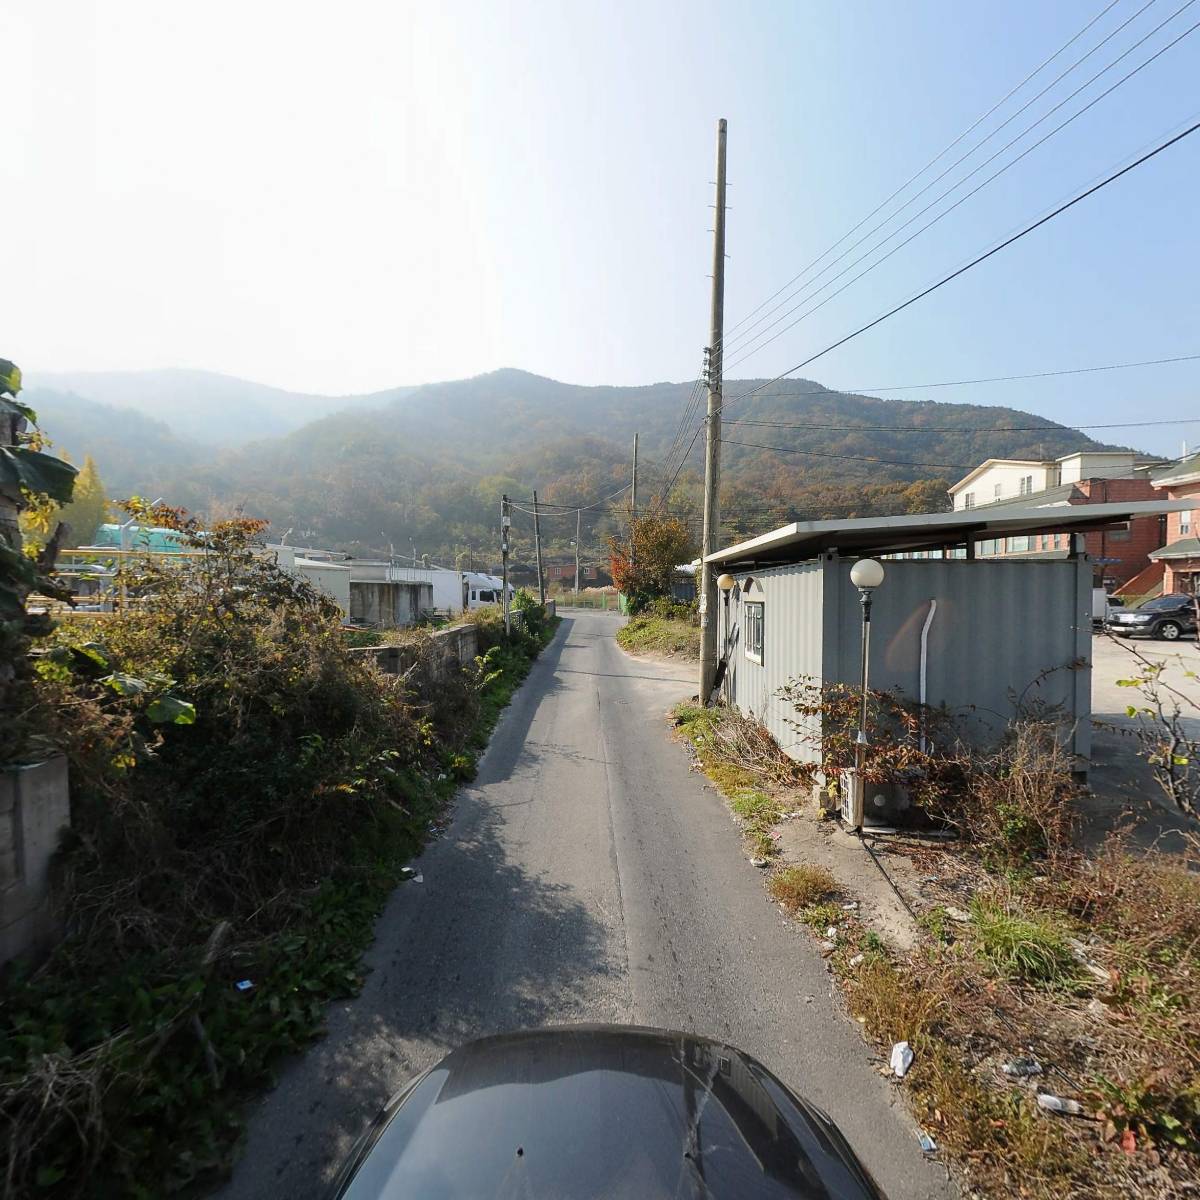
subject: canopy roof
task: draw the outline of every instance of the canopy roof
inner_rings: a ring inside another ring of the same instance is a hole
[[[947,512],[850,519],[795,522],[758,537],[715,552],[704,561],[726,565],[797,562],[812,558],[831,549],[854,556],[908,552],[964,544],[968,541],[1059,531],[1082,532],[1086,530],[1118,527],[1135,517],[1180,511],[1196,506],[1193,501],[1145,501],[1018,508],[1002,505]]]

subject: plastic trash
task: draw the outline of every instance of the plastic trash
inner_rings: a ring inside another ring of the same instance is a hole
[[[825,932],[826,939],[830,941],[836,942],[838,935],[838,930],[836,926],[829,926]]]
[[[401,867],[400,873],[401,879],[412,879],[417,873],[416,869],[410,866]]]
[[[928,1153],[934,1153],[937,1149],[937,1142],[927,1133],[921,1131],[919,1135],[919,1143],[923,1152]]]
[[[969,914],[960,908],[953,906],[945,906],[943,910],[949,919],[958,923],[966,924],[970,922],[971,918]]]
[[[893,1074],[898,1078],[904,1078],[914,1059],[914,1053],[908,1041],[902,1041],[895,1044],[892,1049],[890,1063]]]
[[[1083,1107],[1076,1101],[1069,1099],[1065,1099],[1049,1093],[1038,1093],[1037,1098],[1037,1105],[1046,1111],[1062,1113],[1069,1115],[1081,1115],[1084,1111]]]
[[[864,956],[862,953],[858,953],[849,959],[848,965],[851,967],[856,967],[864,961]]]
[[[768,860],[763,857],[754,857],[749,860],[752,866],[759,868],[765,868],[768,864]]]
[[[1014,1078],[1026,1078],[1039,1075],[1043,1072],[1042,1065],[1033,1057],[1022,1057],[1003,1064],[1002,1071],[1007,1075]]]
[[[235,983],[236,989],[242,992],[250,991],[254,986],[253,981],[249,979],[243,979]]]
[[[841,906],[844,911],[851,912],[856,911],[859,907],[859,901],[849,901],[851,902],[845,903]]]
[[[423,875],[419,873],[412,876],[412,882],[419,884],[423,883]]]

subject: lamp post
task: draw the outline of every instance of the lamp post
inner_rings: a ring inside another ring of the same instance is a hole
[[[717,586],[722,595],[723,603],[722,660],[728,662],[730,626],[729,609],[731,591],[736,583],[733,576],[727,573],[722,573],[717,580]],[[727,665],[726,672],[722,673],[718,664],[718,675],[727,674]]]
[[[869,744],[867,734],[868,706],[868,675],[872,592],[883,583],[885,572],[883,566],[875,559],[863,559],[854,563],[850,572],[851,583],[858,589],[862,614],[861,649],[861,683],[859,727],[855,741],[854,802],[852,810],[854,814],[853,827],[861,827],[863,811],[862,800],[865,791],[864,770],[866,748]]]

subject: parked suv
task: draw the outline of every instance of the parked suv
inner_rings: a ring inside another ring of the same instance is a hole
[[[1106,622],[1106,628],[1113,633],[1122,636],[1149,636],[1171,641],[1177,640],[1184,633],[1195,633],[1197,629],[1196,598],[1190,595],[1173,593],[1152,599],[1133,610],[1111,612]]]

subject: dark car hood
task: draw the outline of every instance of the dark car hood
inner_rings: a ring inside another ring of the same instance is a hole
[[[795,1097],[759,1063],[727,1045],[680,1033],[616,1026],[572,1026],[482,1039],[458,1049],[392,1099],[347,1164],[333,1194],[346,1200],[462,1200],[486,1196],[511,1200],[591,1200],[602,1197],[765,1198],[803,1197],[807,1200],[881,1200],[881,1196],[835,1127],[820,1111]]]

